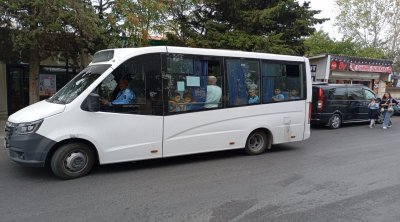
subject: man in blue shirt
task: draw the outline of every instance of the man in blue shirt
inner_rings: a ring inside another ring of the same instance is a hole
[[[135,93],[130,89],[128,87],[129,81],[125,79],[121,79],[123,80],[120,80],[118,86],[120,90],[116,97],[111,103],[106,100],[102,102],[104,103],[102,104],[108,104],[109,106],[116,105],[120,105],[131,104],[135,103],[136,99]]]

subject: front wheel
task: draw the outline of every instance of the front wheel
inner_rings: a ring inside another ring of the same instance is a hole
[[[51,168],[54,174],[58,177],[62,179],[71,179],[80,177],[85,175],[90,172],[95,162],[95,156],[91,148],[87,145],[83,143],[70,143],[62,146],[55,152],[51,159]]]
[[[270,145],[266,133],[260,130],[258,130],[253,132],[249,135],[249,136],[247,140],[245,150],[247,154],[251,155],[255,155],[263,153]]]
[[[338,114],[333,114],[329,120],[328,126],[332,129],[336,129],[340,127],[342,122],[341,116]]]

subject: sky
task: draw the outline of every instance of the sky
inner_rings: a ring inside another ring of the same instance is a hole
[[[314,27],[318,30],[322,29],[324,31],[328,33],[331,38],[335,38],[336,40],[340,40],[342,36],[341,34],[340,36],[338,29],[334,26],[335,18],[339,13],[339,12],[335,4],[334,0],[306,0],[310,2],[310,6],[312,10],[321,10],[320,14],[316,15],[317,18],[330,18],[330,20],[325,22],[321,25],[318,25]],[[304,0],[299,0],[300,3],[304,2]]]

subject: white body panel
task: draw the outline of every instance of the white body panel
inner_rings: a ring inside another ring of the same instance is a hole
[[[162,139],[163,117],[113,113],[95,112],[86,112],[79,109],[77,110],[73,109],[52,117],[46,118],[37,133],[57,142],[73,138],[79,138],[92,142],[97,149],[99,156],[99,161],[103,164],[107,163],[122,162],[132,160],[157,158],[162,156]],[[158,151],[153,153],[151,151]]]
[[[22,109],[15,113],[9,117],[9,121],[16,123],[28,122],[35,121],[41,119],[58,114],[63,112],[66,106],[61,104],[57,104],[51,103],[45,101],[41,101],[36,103]]]
[[[215,110],[169,116],[165,117],[164,140],[164,156],[171,156],[212,151],[229,149],[244,148],[248,135],[254,130],[260,128],[264,128],[271,131],[273,138],[273,144],[303,140],[304,124],[305,120],[306,106],[304,101],[295,101],[288,103],[280,103]]]

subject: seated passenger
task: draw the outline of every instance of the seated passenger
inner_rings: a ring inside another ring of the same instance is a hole
[[[278,101],[282,101],[284,100],[284,96],[281,91],[281,90],[277,88],[276,90],[275,88],[274,94],[276,95],[272,96],[272,101],[276,102]]]
[[[178,112],[183,111],[183,108],[180,103],[181,103],[181,95],[178,93],[174,93],[172,98],[170,99],[168,105],[169,103],[168,108],[169,106],[169,112]]]
[[[256,94],[256,91],[253,89],[249,90],[248,93],[249,95],[248,104],[258,104],[260,103],[260,99],[259,98]]]
[[[135,103],[136,98],[135,94],[132,90],[128,88],[129,80],[123,79],[121,81],[120,79],[118,86],[120,90],[117,95],[115,99],[111,102],[110,103],[107,99],[103,100],[103,104],[112,106],[113,105],[120,105],[131,104]]]
[[[184,104],[183,107],[183,111],[190,111],[192,106],[191,99],[192,101],[190,93],[184,93],[183,98],[184,96],[184,102],[183,100]]]
[[[289,95],[289,99],[293,100],[300,99],[299,92],[297,89],[293,89],[291,92],[290,97]]]

